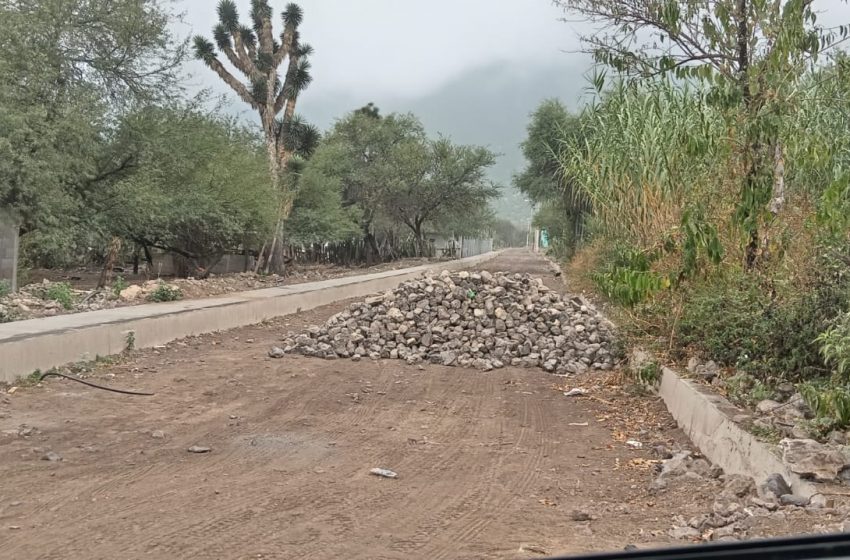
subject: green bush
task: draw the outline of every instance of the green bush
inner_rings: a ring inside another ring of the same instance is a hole
[[[652,263],[659,258],[657,254],[619,245],[611,250],[605,259],[606,263],[601,270],[591,276],[602,293],[610,299],[625,306],[632,307],[647,300],[652,296],[670,285],[669,279],[651,270]]]
[[[112,291],[115,296],[119,296],[121,292],[129,286],[128,282],[121,276],[117,276],[113,282],[112,287]]]
[[[807,382],[800,385],[799,390],[804,400],[815,415],[815,420],[811,425],[822,435],[834,429],[842,429],[850,426],[850,387],[844,384],[824,381],[820,382]]]
[[[155,290],[152,291],[147,297],[148,301],[155,302],[169,302],[178,300],[182,298],[182,294],[180,290],[165,283],[160,283]]]
[[[713,277],[693,287],[685,298],[681,316],[676,327],[676,339],[681,346],[697,348],[724,366],[735,367],[769,383],[787,380],[796,381],[821,377],[830,371],[816,341],[833,321],[836,314],[848,304],[844,287],[827,281],[820,281],[806,291],[793,291],[783,297],[776,295],[770,282],[752,274],[736,273],[731,275]]]
[[[6,280],[0,280],[0,298],[7,296],[11,293],[11,283]]]
[[[74,295],[70,284],[63,282],[58,283],[53,283],[48,286],[45,293],[45,298],[60,303],[64,309],[72,309],[74,302]]]

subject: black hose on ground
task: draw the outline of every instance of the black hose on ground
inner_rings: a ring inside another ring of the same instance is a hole
[[[154,396],[156,393],[141,392],[119,389],[109,387],[100,385],[66,374],[55,372],[48,372],[43,374],[39,378],[39,382],[50,376],[61,377],[70,380],[95,388],[116,393],[139,396]]]

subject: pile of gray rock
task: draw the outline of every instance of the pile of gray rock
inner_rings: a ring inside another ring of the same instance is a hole
[[[546,371],[561,374],[579,373],[589,369],[608,370],[615,362],[612,326],[583,297],[563,297],[528,274],[444,272],[438,275],[405,282],[395,289],[352,305],[346,310],[333,316],[322,326],[315,326],[300,334],[290,333],[283,339],[284,347],[271,349],[270,356],[281,357],[287,353],[296,353],[328,359],[347,358],[402,359],[411,364],[426,362],[448,366],[472,367],[486,371],[507,366],[541,367]]]
[[[665,493],[670,485],[689,486],[700,483],[713,486],[715,499],[712,510],[690,517],[675,515],[673,526],[667,533],[671,538],[698,541],[715,540],[722,541],[746,538],[749,532],[758,522],[759,518],[775,516],[779,519],[785,519],[785,512],[798,508],[805,508],[809,513],[821,512],[828,516],[846,516],[845,509],[839,512],[832,509],[834,505],[822,495],[811,497],[795,494],[786,479],[779,473],[770,474],[760,485],[748,476],[723,473],[722,469],[690,451],[664,454],[664,461],[658,465],[659,476],[650,484],[650,493]]]

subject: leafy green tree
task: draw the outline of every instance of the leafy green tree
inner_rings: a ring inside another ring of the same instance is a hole
[[[473,146],[458,146],[445,139],[429,140],[421,123],[414,116],[394,114],[381,117],[376,107],[368,106],[351,114],[334,125],[313,160],[324,162],[321,173],[331,181],[338,181],[341,186],[343,206],[358,208],[362,235],[369,250],[368,259],[373,261],[380,253],[375,228],[379,224],[390,230],[399,224],[410,231],[418,254],[424,254],[426,249],[426,226],[456,216],[472,216],[498,195],[498,189],[485,180],[485,171],[495,160],[494,154],[484,148]]]
[[[307,244],[339,242],[357,237],[360,231],[359,222],[359,209],[354,205],[343,206],[341,179],[332,175],[337,155],[334,150],[321,150],[308,161],[292,161],[286,175],[298,185],[294,187],[296,194],[291,216],[287,223],[287,240],[291,243]]]
[[[339,121],[327,135],[313,158],[320,169],[320,173],[330,181],[338,182],[341,187],[343,207],[356,208],[362,237],[365,243],[367,262],[374,262],[381,253],[376,233],[378,225],[391,227],[395,219],[384,220],[385,197],[398,179],[397,161],[405,154],[409,157],[415,149],[424,145],[427,139],[421,123],[411,115],[392,114],[381,117],[376,107],[374,111],[355,111]]]
[[[558,99],[549,99],[543,101],[532,114],[527,130],[527,138],[520,144],[527,163],[526,169],[514,176],[514,185],[535,204],[542,205],[547,211],[537,215],[536,219],[542,227],[547,227],[553,239],[559,239],[570,255],[582,237],[585,219],[590,210],[590,202],[561,164],[561,155],[564,150],[575,148],[586,130],[582,125],[580,117],[571,115]],[[564,215],[559,217],[553,210],[562,211]],[[570,227],[563,227],[566,222]]]
[[[106,217],[112,234],[132,241],[144,247],[164,250],[176,256],[184,265],[184,273],[204,278],[225,253],[250,247],[272,232],[277,217],[275,205],[268,202],[278,200],[272,185],[261,139],[232,120],[202,113],[192,108],[164,108],[152,107],[133,114],[126,121],[119,134],[127,145],[133,146],[138,164],[132,173],[101,190],[95,202],[100,213]]]
[[[382,204],[388,214],[396,218],[409,228],[413,235],[419,257],[426,255],[425,225],[446,219],[475,216],[483,209],[489,210],[489,202],[499,196],[499,189],[486,179],[486,170],[495,163],[495,155],[487,149],[479,146],[461,146],[452,144],[447,138],[417,144],[411,143],[396,150],[394,164],[385,170],[391,174],[390,186],[384,193]]]
[[[174,17],[166,3],[158,0],[141,0],[133,2],[92,2],[84,0],[9,0],[0,3],[0,21],[4,22],[0,40],[0,206],[13,209],[22,220],[22,242],[27,258],[46,265],[60,265],[80,254],[84,247],[99,244],[96,216],[92,216],[86,199],[105,182],[126,172],[134,165],[131,157],[110,150],[110,138],[122,114],[133,104],[158,101],[180,93],[176,85],[177,71],[184,58],[184,45],[176,42],[168,27]]]

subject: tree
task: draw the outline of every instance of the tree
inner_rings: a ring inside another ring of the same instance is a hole
[[[389,189],[385,192],[382,203],[387,213],[395,217],[411,230],[417,249],[417,256],[426,255],[426,243],[424,225],[452,217],[472,216],[482,209],[487,209],[490,201],[498,197],[500,190],[486,179],[486,170],[495,163],[495,154],[483,147],[454,145],[448,139],[443,138],[418,145],[411,143],[397,150],[395,162],[386,171],[393,174]]]
[[[415,147],[424,145],[426,138],[424,129],[419,121],[411,115],[390,114],[381,118],[378,109],[367,111],[361,110],[355,111],[339,121],[328,134],[313,159],[321,164],[321,174],[331,181],[339,181],[341,188],[343,205],[347,208],[355,206],[358,210],[361,234],[366,246],[366,259],[370,264],[380,257],[380,250],[375,230],[376,222],[382,221],[385,196],[400,172],[396,168],[402,153],[412,153]]]
[[[600,62],[630,76],[649,77],[672,74],[679,78],[700,80],[713,86],[713,101],[740,108],[740,154],[742,173],[740,197],[735,218],[747,234],[745,264],[748,269],[756,264],[760,249],[767,242],[759,234],[762,224],[774,220],[781,211],[784,201],[784,148],[778,133],[778,116],[787,111],[796,81],[805,71],[807,64],[848,37],[849,26],[830,28],[819,25],[812,0],[673,0],[662,2],[647,2],[643,0],[554,0],[554,4],[598,24],[602,28],[583,38],[588,51]]]
[[[296,103],[300,94],[311,82],[309,56],[313,49],[301,40],[299,28],[303,19],[303,12],[297,4],[289,3],[281,14],[283,28],[278,41],[272,31],[272,9],[267,0],[252,0],[251,15],[252,27],[240,24],[237,7],[233,0],[220,0],[217,9],[219,22],[213,30],[215,44],[200,35],[194,38],[195,56],[213,70],[238,96],[258,113],[263,128],[270,174],[275,188],[281,189],[278,225],[269,255],[275,255],[275,247],[282,248],[283,223],[291,211],[295,195],[280,178],[302,135],[314,135],[313,129],[295,118]],[[215,53],[216,48],[245,78],[244,83],[232,74]],[[279,252],[274,258],[276,270],[281,270],[284,263]],[[281,67],[285,70],[282,80],[280,74]]]
[[[544,214],[538,213],[537,218],[551,221],[555,214],[549,210],[556,209],[564,212],[563,219],[558,218],[558,224],[548,224],[553,239],[558,238],[565,244],[568,253],[572,253],[583,234],[585,217],[591,210],[590,203],[580,189],[575,188],[573,179],[566,174],[561,164],[561,154],[566,146],[574,147],[584,131],[579,117],[571,115],[558,99],[549,99],[543,101],[532,114],[527,130],[527,138],[520,144],[527,163],[526,169],[513,177],[514,185],[535,204],[544,206],[548,211]],[[570,225],[567,229],[563,227],[564,220]]]
[[[334,150],[321,150],[307,161],[292,161],[286,175],[297,183],[295,199],[292,214],[287,223],[287,238],[290,243],[310,244],[339,242],[357,237],[360,231],[359,224],[359,209],[355,206],[344,206],[342,196],[342,183],[339,177],[334,176],[333,171],[337,154]]]
[[[146,249],[157,248],[175,255],[185,274],[204,278],[225,253],[247,248],[272,232],[276,218],[275,206],[268,203],[276,197],[265,160],[262,139],[232,120],[203,113],[192,107],[145,108],[129,116],[119,134],[121,142],[133,151],[138,164],[133,172],[103,188],[92,202],[105,220],[111,234],[134,242]]]
[[[184,45],[175,40],[168,27],[174,16],[162,0],[142,0],[131,2],[92,2],[85,0],[8,0],[0,3],[0,16],[4,29],[0,39],[0,206],[13,209],[22,219],[22,245],[28,259],[46,265],[64,265],[84,247],[100,244],[97,216],[92,215],[87,200],[104,182],[126,173],[135,164],[127,154],[111,150],[110,138],[123,114],[134,104],[157,102],[178,94],[177,71],[184,58]]]
[[[472,216],[498,194],[498,189],[485,180],[485,170],[495,162],[495,155],[485,148],[474,146],[458,146],[445,139],[429,140],[421,123],[412,115],[391,114],[381,117],[376,107],[368,106],[353,112],[337,123],[315,155],[313,160],[325,162],[321,173],[330,181],[338,181],[341,186],[344,207],[356,206],[359,210],[361,232],[368,248],[367,259],[371,261],[380,254],[375,229],[376,223],[389,224],[390,228],[399,225],[410,230],[418,254],[425,254],[425,226],[453,216]]]

